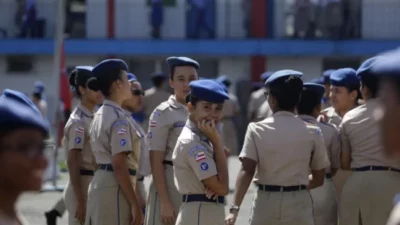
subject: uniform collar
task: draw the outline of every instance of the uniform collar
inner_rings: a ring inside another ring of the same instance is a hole
[[[184,108],[185,106],[181,103],[176,100],[176,96],[175,95],[171,95],[168,100],[167,102],[173,107],[178,109],[179,108]]]
[[[275,113],[274,112],[274,116],[297,116],[293,113],[288,111],[279,111]]]
[[[132,114],[129,110],[123,109],[123,110],[125,114],[125,115],[130,117]]]
[[[104,100],[103,105],[106,105],[114,108],[121,109],[123,111],[120,105],[119,105],[113,101],[109,100]]]
[[[303,115],[298,115],[299,118],[308,122],[314,123],[317,122],[316,118],[312,117],[314,116],[307,115],[301,114]]]
[[[208,142],[208,141],[207,137],[203,134],[197,126],[197,124],[196,124],[189,119],[186,122],[185,126],[189,128],[193,133],[197,134],[200,138],[200,140]]]
[[[83,115],[84,113],[86,117],[88,117],[92,118],[93,116],[93,112],[92,112],[80,103],[79,103],[77,107],[77,108],[83,112]]]

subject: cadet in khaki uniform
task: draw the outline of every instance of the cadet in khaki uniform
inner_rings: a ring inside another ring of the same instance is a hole
[[[217,82],[223,85],[224,90],[228,93],[229,99],[224,102],[223,113],[222,129],[223,139],[226,146],[231,152],[236,154],[238,152],[237,145],[238,147],[237,129],[238,131],[237,123],[239,118],[240,112],[240,106],[236,96],[232,93],[228,91],[231,85],[231,81],[229,79],[226,75],[221,75],[216,80]]]
[[[132,96],[130,99],[126,100],[122,103],[122,107],[124,110],[127,117],[130,118],[132,123],[138,132],[140,133],[141,141],[140,163],[138,171],[137,180],[136,190],[137,198],[141,207],[144,213],[146,205],[146,198],[147,196],[144,184],[144,178],[152,173],[151,172],[149,157],[149,146],[145,131],[132,116],[132,113],[141,111],[143,106],[143,96],[145,95],[142,89],[141,85],[134,74],[128,72],[128,80],[131,84]]]
[[[138,168],[140,151],[140,137],[133,125],[125,114],[120,104],[125,100],[131,98],[131,85],[127,77],[127,66],[124,61],[116,59],[112,59],[103,61],[94,67],[92,71],[93,77],[88,82],[88,88],[101,90],[106,99],[101,107],[95,114],[89,130],[90,142],[96,162],[98,166],[89,188],[87,214],[85,224],[88,225],[108,225],[112,224],[127,225],[141,225],[143,222],[143,214],[135,194],[136,178],[136,173]]]
[[[366,103],[346,113],[339,128],[339,133],[342,147],[341,158],[341,165],[342,169],[354,171],[346,182],[343,188],[340,205],[340,225],[347,225],[360,224],[367,225],[373,225],[384,224],[387,220],[393,205],[392,201],[394,197],[400,190],[400,164],[394,160],[386,156],[382,145],[381,130],[378,121],[374,118],[375,110],[381,107],[378,101],[377,96],[379,84],[379,77],[371,71],[371,67],[378,58],[373,58],[363,63],[360,67],[357,73],[361,81],[361,94]]]
[[[400,122],[400,53],[399,49],[383,55],[370,67],[373,73],[380,77],[380,99],[382,106],[383,113],[376,113],[380,123],[382,135],[382,138],[386,153],[392,157],[399,159],[400,151],[399,152],[400,140],[399,132]],[[398,193],[393,202],[395,206],[392,211],[390,216],[386,224],[389,225],[400,225],[400,206],[399,195]]]
[[[302,73],[297,71],[289,70],[282,70],[273,74],[266,82],[268,101],[274,113],[273,116],[259,122],[249,124],[247,131],[243,148],[239,157],[242,164],[236,183],[233,204],[230,208],[230,213],[226,219],[227,225],[235,223],[241,203],[255,173],[255,181],[258,186],[258,190],[255,196],[250,217],[250,225],[281,225],[314,225],[312,198],[308,190],[321,186],[324,182],[325,168],[329,166],[329,161],[321,132],[318,126],[304,121],[296,116],[294,112],[302,91],[303,83],[301,79]],[[312,179],[308,180],[311,167]]]
[[[313,200],[315,225],[336,225],[338,217],[338,210],[337,197],[335,187],[331,178],[334,176],[340,166],[340,142],[338,132],[333,126],[316,120],[322,107],[321,99],[323,98],[325,90],[324,86],[320,84],[310,83],[305,83],[303,86],[303,90],[301,95],[301,99],[297,106],[297,112],[300,118],[309,123],[315,124],[321,129],[330,162],[330,167],[325,168],[326,178],[322,186],[311,190],[311,195]]]
[[[0,98],[0,131],[1,129],[0,142],[1,146],[0,151],[0,179],[2,183],[0,187],[1,200],[0,209],[0,224],[9,225],[27,225],[28,223],[17,210],[17,200],[23,193],[33,191],[41,191],[44,174],[47,166],[47,160],[45,154],[45,146],[44,144],[49,132],[48,124],[44,121],[37,107],[33,105],[30,99],[26,98],[23,93],[18,92],[18,96],[8,97],[10,96]]]
[[[257,111],[260,107],[265,101],[265,87],[263,87],[258,90],[253,92],[250,97],[248,107],[248,120],[251,121],[255,120]],[[262,74],[261,73],[260,79],[265,83],[266,80],[270,77],[273,72],[266,72]]]
[[[145,91],[145,94],[143,103],[144,115],[145,119],[143,123],[143,128],[147,133],[149,122],[148,118],[149,119],[151,115],[155,108],[163,102],[168,100],[170,93],[167,91],[165,89],[167,78],[167,76],[163,73],[154,73],[151,78],[153,86],[153,87]]]
[[[170,57],[166,59],[170,70],[169,84],[174,90],[174,94],[167,101],[160,104],[153,112],[149,120],[149,125],[148,136],[150,148],[150,159],[152,174],[152,181],[150,185],[146,210],[147,210],[145,222],[146,225],[155,225],[174,224],[182,199],[173,182],[173,171],[172,154],[177,139],[185,125],[188,114],[185,99],[190,90],[189,85],[190,82],[198,79],[197,71],[200,65],[195,61],[186,57]]]
[[[189,118],[178,139],[173,153],[174,175],[175,184],[178,189],[179,193],[183,195],[181,200],[182,204],[175,225],[187,225],[191,224],[204,225],[224,225],[225,211],[225,197],[229,192],[229,181],[227,163],[227,159],[225,155],[223,140],[218,131],[217,124],[223,119],[223,113],[224,101],[229,99],[223,88],[217,81],[207,80],[194,81],[190,83],[191,90],[188,99]],[[209,189],[217,197],[208,196]]]
[[[92,150],[90,145],[88,132],[90,124],[93,118],[93,113],[95,105],[100,104],[103,100],[101,93],[97,91],[90,90],[86,85],[87,81],[92,77],[92,67],[76,67],[70,76],[69,83],[75,90],[77,95],[81,98],[81,102],[72,113],[64,129],[64,146],[67,156],[67,161],[70,178],[63,195],[67,211],[68,211],[68,225],[80,225],[85,222],[88,188],[94,174],[95,167],[93,159]]]
[[[343,116],[350,110],[357,106],[357,102],[360,84],[359,79],[356,74],[356,71],[350,68],[343,68],[335,71],[331,73],[330,78],[331,85],[330,92],[330,97],[332,106],[322,111],[322,116],[319,117],[319,121],[325,122],[331,124],[337,128],[341,122]],[[350,171],[339,170],[333,180],[335,184],[337,189],[337,193],[340,195],[343,186],[348,177],[352,174]]]

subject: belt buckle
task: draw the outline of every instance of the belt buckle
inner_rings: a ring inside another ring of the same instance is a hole
[[[388,167],[388,171],[392,171],[392,168],[390,167]]]
[[[369,166],[369,171],[372,171],[373,170],[373,166]]]
[[[105,166],[105,170],[108,171],[109,171],[109,165],[111,164],[106,164]]]
[[[185,195],[185,199],[184,202],[187,203],[188,197],[188,195]]]
[[[284,186],[280,186],[280,192],[283,192],[284,190]]]
[[[298,191],[301,191],[302,189],[301,185],[298,186]]]

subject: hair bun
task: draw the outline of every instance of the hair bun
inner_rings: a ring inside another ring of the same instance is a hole
[[[75,68],[70,74],[69,80],[69,84],[75,88],[76,87],[76,83],[75,79],[76,79],[77,70]]]
[[[99,80],[98,80],[94,77],[93,77],[89,79],[88,80],[86,84],[88,88],[94,91],[99,91],[100,89],[100,87]]]

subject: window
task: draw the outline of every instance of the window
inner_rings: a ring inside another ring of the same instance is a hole
[[[10,73],[29,72],[31,72],[33,68],[33,57],[31,56],[27,56],[20,55],[16,56],[9,56],[6,58],[7,66],[7,72]]]
[[[348,68],[358,69],[361,63],[361,60],[358,58],[348,58],[344,57],[342,58],[324,58],[322,67],[323,71],[330,69],[336,69],[350,67]]]

